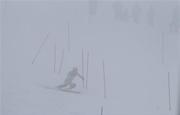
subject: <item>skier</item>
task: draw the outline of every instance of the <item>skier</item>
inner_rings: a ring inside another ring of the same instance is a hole
[[[75,67],[69,72],[68,71],[67,78],[65,79],[63,84],[58,86],[58,88],[63,89],[61,88],[72,89],[76,87],[76,85],[77,84],[73,83],[73,79],[74,81],[75,77],[78,77],[82,79],[83,81],[84,79],[84,77],[83,76],[79,74],[78,69],[79,68]]]

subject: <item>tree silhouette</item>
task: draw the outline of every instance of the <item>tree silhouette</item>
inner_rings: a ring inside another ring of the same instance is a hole
[[[176,5],[174,9],[173,9],[171,22],[170,25],[170,32],[177,33],[179,32],[180,28],[180,13],[179,9],[180,11],[179,5]]]

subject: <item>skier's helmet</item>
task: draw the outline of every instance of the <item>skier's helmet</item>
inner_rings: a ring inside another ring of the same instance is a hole
[[[78,70],[78,68],[77,67],[73,67],[73,71],[77,72]]]

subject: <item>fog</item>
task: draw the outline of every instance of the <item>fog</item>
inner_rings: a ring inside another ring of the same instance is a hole
[[[91,0],[89,1],[41,1],[25,2],[21,1],[15,2],[11,1],[7,2],[1,2],[1,42],[1,70],[2,74],[1,85],[1,109],[2,115],[97,115],[179,115],[178,110],[180,106],[178,102],[179,90],[179,65],[179,43],[180,19],[179,2],[166,2],[120,1],[105,1]]]

